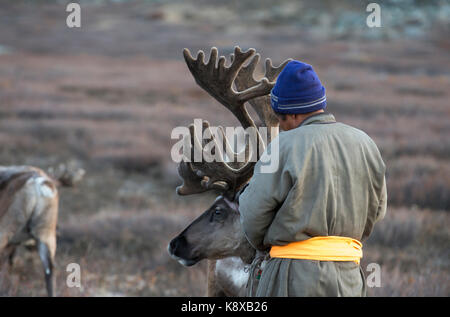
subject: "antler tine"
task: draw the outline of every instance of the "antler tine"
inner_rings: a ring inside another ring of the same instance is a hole
[[[179,195],[189,195],[203,192],[207,190],[199,185],[204,178],[197,175],[192,168],[191,163],[187,162],[181,161],[178,166],[178,173],[183,181],[182,185],[176,188],[176,193]]]
[[[227,83],[231,85],[243,64],[252,56],[255,54],[255,49],[251,48],[244,52],[238,45],[234,49],[235,60],[233,61],[229,67],[227,67],[228,72],[227,79]],[[218,49],[214,47],[213,49],[217,50]]]
[[[276,67],[273,66],[272,61],[270,58],[267,58],[265,62],[265,77],[269,79],[268,80],[272,82],[275,81],[278,76],[283,69],[292,59],[290,58],[284,61],[280,66]]]
[[[188,128],[190,132],[189,136],[185,136],[183,142],[183,146],[189,150],[190,154],[190,158],[185,158],[179,163],[177,171],[180,177],[183,181],[182,185],[176,188],[176,193],[179,195],[189,195],[203,192],[208,190],[200,186],[203,179],[203,177],[198,175],[194,170],[192,165],[189,161],[197,159],[195,156],[196,151],[202,148],[202,146],[199,141],[196,134],[195,127],[192,123]]]

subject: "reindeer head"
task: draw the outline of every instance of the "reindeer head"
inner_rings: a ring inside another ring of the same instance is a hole
[[[169,243],[168,250],[170,256],[186,266],[190,266],[195,264],[202,259],[219,259],[234,256],[240,256],[244,262],[249,263],[253,257],[255,251],[247,241],[241,228],[237,203],[221,195],[219,195],[210,207]]]
[[[219,129],[219,138],[209,130],[210,140],[199,140],[198,133],[210,129],[209,123],[203,120],[202,131],[196,131],[193,125],[189,126],[190,135],[185,143],[190,145],[192,159],[195,150],[203,152],[206,142],[214,142],[219,159],[211,162],[197,162],[183,161],[179,164],[178,172],[184,183],[176,189],[179,195],[187,195],[200,193],[214,189],[221,192],[211,207],[195,220],[180,234],[169,243],[168,250],[170,255],[184,265],[190,266],[205,258],[218,259],[233,256],[241,256],[245,263],[250,261],[255,252],[247,241],[241,228],[236,194],[251,178],[254,166],[265,148],[265,145],[254,121],[246,109],[246,102],[254,109],[261,122],[261,126],[269,128],[278,127],[278,119],[271,110],[269,94],[275,83],[276,78],[289,60],[278,67],[273,67],[270,59],[266,60],[265,75],[259,80],[254,80],[254,72],[260,58],[253,48],[243,52],[237,46],[231,57],[231,66],[225,66],[226,59],[222,56],[218,59],[218,51],[213,46],[208,63],[204,63],[204,52],[200,50],[195,60],[186,48],[184,54],[187,65],[198,85],[233,113],[244,129],[253,128],[257,136],[256,148],[252,149],[247,139],[244,150],[239,153],[234,152],[223,132],[223,129]],[[268,135],[268,142],[277,135],[278,129],[273,133]],[[241,157],[245,157],[244,162],[238,162],[237,157]],[[251,160],[249,155],[256,155],[256,159]],[[226,148],[226,157],[220,150]]]

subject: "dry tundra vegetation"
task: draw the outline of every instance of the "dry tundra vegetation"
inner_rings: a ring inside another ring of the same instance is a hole
[[[211,203],[215,196],[177,197],[174,188],[180,183],[169,151],[176,140],[169,139],[174,126],[190,124],[194,118],[208,119],[212,124],[237,125],[236,119],[196,85],[183,61],[181,51],[184,46],[194,50],[217,46],[223,54],[231,53],[234,46],[253,47],[277,64],[290,56],[312,64],[327,88],[329,110],[338,120],[366,131],[379,146],[386,163],[389,201],[388,214],[365,243],[362,267],[374,261],[381,266],[381,287],[369,289],[369,296],[450,296],[450,213],[450,42],[448,38],[450,9],[446,1],[382,1],[382,29],[369,29],[364,25],[366,1],[329,1],[159,1],[82,1],[82,27],[76,30],[65,27],[67,1],[3,1],[0,10],[0,165],[27,164],[45,168],[69,161],[84,168],[88,174],[76,189],[61,189],[58,247],[56,255],[57,296],[202,296],[206,291],[206,262],[187,269],[168,257],[167,242]],[[9,275],[7,266],[0,273],[0,296],[46,296],[39,256],[23,247],[19,251]],[[81,288],[66,288],[66,265],[73,262],[81,265]]]

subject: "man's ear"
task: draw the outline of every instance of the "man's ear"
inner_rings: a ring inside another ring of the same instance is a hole
[[[293,121],[296,121],[300,119],[301,117],[301,115],[299,114],[292,114],[292,117]]]

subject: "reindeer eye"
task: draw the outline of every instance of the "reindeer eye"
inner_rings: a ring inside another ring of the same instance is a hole
[[[216,207],[216,208],[212,210],[210,217],[210,222],[221,222],[223,221],[225,216],[223,208],[219,207]]]

